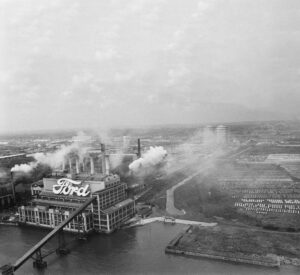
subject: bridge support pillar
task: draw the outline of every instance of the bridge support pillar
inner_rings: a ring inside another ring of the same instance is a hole
[[[64,233],[63,229],[61,229],[58,233],[58,248],[56,250],[56,254],[61,255],[65,255],[71,252],[70,251],[70,250],[66,248],[66,245]]]
[[[38,250],[37,250],[35,254],[36,256],[36,257],[33,262],[33,267],[35,268],[42,269],[47,267],[47,262],[43,260],[42,254],[40,249]]]

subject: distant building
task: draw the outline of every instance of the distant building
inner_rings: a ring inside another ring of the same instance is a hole
[[[128,136],[123,136],[123,146],[122,144],[123,150],[128,150],[128,149],[130,145],[130,137]]]
[[[218,127],[217,125],[216,132],[216,139],[218,144],[222,145],[226,145],[228,140],[228,136],[227,127],[223,125],[219,125]]]
[[[212,126],[210,125],[206,126],[203,130],[203,144],[204,146],[208,146],[214,143],[214,130]]]

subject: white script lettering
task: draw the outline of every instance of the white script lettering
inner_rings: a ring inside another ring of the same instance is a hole
[[[53,185],[53,193],[56,194],[72,195],[75,194],[78,196],[83,196],[83,197],[87,196],[90,192],[91,191],[88,191],[89,186],[88,184],[84,186],[80,187],[76,186],[73,185],[80,185],[81,183],[81,181],[75,181],[67,178],[63,178],[58,180],[56,185]]]

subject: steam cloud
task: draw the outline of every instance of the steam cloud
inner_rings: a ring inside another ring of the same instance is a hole
[[[16,164],[11,170],[11,172],[19,172],[28,173],[34,168],[37,166],[37,162],[32,162],[28,164],[19,164],[21,165]]]
[[[228,133],[226,129],[222,131],[222,127],[225,127],[220,125],[216,127],[208,126],[205,127],[196,132],[181,144],[175,147],[172,151],[168,156],[168,162],[166,168],[166,173],[172,173],[175,171],[180,170],[184,167],[187,167],[191,169],[196,171],[203,167],[213,167],[218,158],[225,154],[228,150],[232,149],[230,144],[228,144]]]
[[[163,162],[167,155],[167,151],[161,146],[157,146],[153,147],[151,146],[149,150],[140,158],[134,161],[129,165],[129,169],[135,173],[141,171],[142,169],[154,167],[154,166],[159,164]]]
[[[74,142],[70,145],[66,146],[64,145],[57,151],[50,153],[38,153],[34,154],[35,161],[28,164],[24,164],[16,165],[10,170],[13,172],[20,172],[27,173],[31,172],[35,168],[36,168],[38,164],[44,164],[49,166],[54,169],[59,167],[64,163],[65,158],[68,154],[73,153],[78,156],[80,161],[82,161],[87,151],[87,147],[83,143],[88,141],[87,137],[84,133],[80,132],[73,139]]]
[[[52,168],[57,168],[61,166],[65,158],[68,154],[72,153],[76,154],[79,158],[81,161],[86,153],[87,149],[87,148],[83,147],[77,142],[74,143],[68,146],[62,146],[61,149],[55,152],[51,153],[45,153],[47,154],[41,153],[35,153],[34,157],[38,163],[46,164]]]

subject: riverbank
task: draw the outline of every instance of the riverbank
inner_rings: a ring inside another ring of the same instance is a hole
[[[166,247],[165,252],[168,253],[184,255],[241,263],[265,266],[270,267],[278,267],[284,264],[291,264],[296,266],[300,266],[300,234],[291,234],[272,232],[268,232],[251,228],[246,228],[223,225],[219,225],[209,228],[198,226],[191,226],[186,230],[171,241]]]

